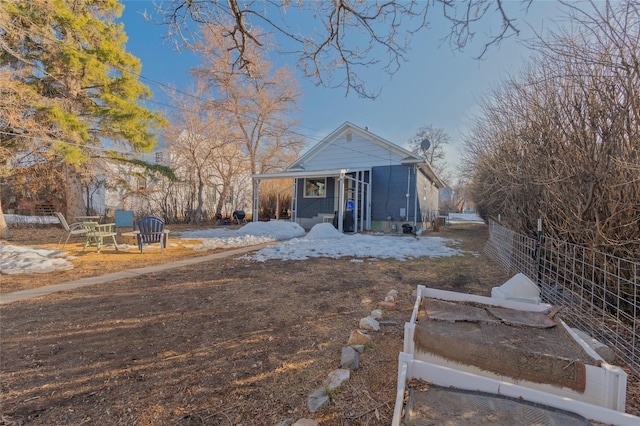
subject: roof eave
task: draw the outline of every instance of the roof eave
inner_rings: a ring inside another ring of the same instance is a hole
[[[351,171],[348,169],[330,169],[328,170],[304,170],[288,171],[269,173],[257,174],[253,174],[251,177],[254,179],[268,179],[291,178],[320,177],[339,176],[346,173]]]
[[[438,189],[442,189],[447,186],[445,182],[441,179],[437,173],[429,163],[423,159],[420,159],[420,161],[416,161],[412,159],[406,159],[402,161],[405,164],[416,164],[423,172],[435,185]]]

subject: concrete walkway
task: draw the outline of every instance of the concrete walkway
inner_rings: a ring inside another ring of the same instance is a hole
[[[64,283],[49,286],[30,289],[0,295],[0,305],[6,304],[22,300],[30,299],[62,291],[72,290],[81,287],[109,282],[126,278],[130,278],[142,275],[195,264],[208,261],[246,253],[261,249],[271,243],[265,243],[263,244],[243,247],[210,255],[183,260],[165,264],[154,265],[142,268],[127,270],[99,276],[89,277]]]

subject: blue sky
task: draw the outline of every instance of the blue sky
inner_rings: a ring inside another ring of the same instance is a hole
[[[527,14],[522,13],[520,1],[512,1],[507,4],[515,14],[521,33],[519,37],[506,40],[499,46],[490,50],[482,60],[475,59],[481,50],[482,34],[477,35],[478,42],[470,46],[462,52],[454,51],[440,39],[448,33],[449,24],[433,8],[432,29],[415,36],[407,61],[392,78],[380,70],[370,69],[366,71],[366,83],[372,88],[381,88],[381,95],[375,100],[360,99],[354,92],[345,97],[345,90],[318,87],[300,76],[301,89],[305,94],[300,104],[298,132],[307,136],[307,149],[345,122],[349,121],[403,147],[422,125],[429,124],[444,129],[452,139],[446,150],[446,159],[452,172],[458,169],[462,135],[469,129],[471,115],[478,112],[478,100],[509,73],[517,73],[530,53],[518,42],[533,35],[531,28],[539,30],[553,26],[558,17],[557,2],[537,0],[531,6]],[[155,82],[185,90],[193,83],[188,70],[198,65],[198,59],[188,51],[178,52],[164,37],[168,29],[145,21],[141,14],[142,10],[153,11],[153,2],[144,0],[124,0],[125,10],[121,19],[129,38],[127,50],[142,60],[142,81],[152,89],[158,102],[163,102],[162,87]],[[481,31],[495,31],[497,27],[491,28],[491,22],[486,21]],[[293,58],[283,59],[293,63]]]

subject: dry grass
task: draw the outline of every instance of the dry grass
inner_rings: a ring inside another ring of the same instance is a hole
[[[402,262],[394,260],[354,263],[348,258],[258,262],[228,258],[94,286],[2,306],[2,335],[0,389],[2,396],[2,422],[7,425],[16,424],[44,425],[61,424],[157,425],[161,424],[208,425],[272,425],[289,418],[312,418],[324,425],[387,425],[391,422],[397,375],[397,357],[402,347],[404,321],[409,319],[414,300],[412,293],[418,284],[457,291],[488,295],[491,288],[509,278],[480,253],[487,238],[486,227],[479,225],[453,225],[439,234],[456,240],[465,254],[450,258],[420,258]],[[374,334],[374,344],[362,355],[361,366],[333,398],[332,403],[313,414],[307,412],[307,398],[340,363],[340,353],[350,333],[392,288],[400,291],[399,310],[387,312],[387,319],[398,323]],[[164,262],[205,254],[174,245],[165,254],[103,251],[99,255],[94,249],[73,259],[74,270],[41,275],[0,276],[2,291],[59,283],[73,278],[141,266],[139,262]],[[41,241],[58,242],[46,228],[15,233],[13,243],[42,246]]]

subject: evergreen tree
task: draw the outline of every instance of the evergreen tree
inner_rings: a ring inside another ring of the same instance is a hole
[[[125,51],[126,37],[123,24],[115,22],[124,7],[116,0],[0,0],[0,97],[11,101],[0,100],[0,139],[3,155],[14,154],[19,150],[46,151],[65,164],[65,184],[68,216],[81,215],[84,209],[80,180],[77,172],[84,165],[90,165],[93,159],[102,155],[104,148],[127,147],[137,152],[149,151],[157,144],[153,128],[164,123],[162,117],[140,105],[137,101],[150,97],[150,90],[138,80],[141,67],[140,60]]]

